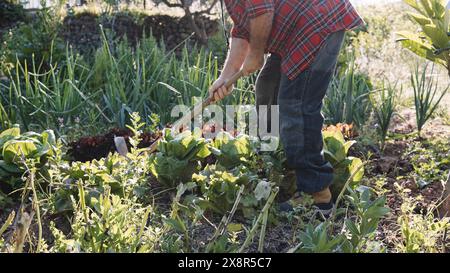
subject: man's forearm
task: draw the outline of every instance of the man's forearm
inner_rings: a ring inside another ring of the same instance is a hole
[[[257,58],[264,55],[270,33],[271,33],[273,17],[274,16],[273,11],[269,13],[266,13],[250,20],[250,36],[249,43],[247,40],[238,38],[232,38],[231,43],[230,50],[227,57],[222,74],[223,77],[229,77],[238,71],[242,66],[245,60],[249,54]]]
[[[274,14],[273,12],[269,12],[271,13],[266,13],[254,18],[250,20],[250,53],[264,54],[266,49],[269,37],[271,33]]]
[[[244,61],[244,60],[248,53],[249,46],[248,42],[244,39],[236,38],[232,38],[231,41],[230,50],[227,57],[222,73],[223,76],[228,77],[232,75],[238,71],[241,67]]]

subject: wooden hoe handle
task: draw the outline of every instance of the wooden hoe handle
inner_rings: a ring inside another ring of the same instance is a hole
[[[194,118],[196,113],[200,113],[202,110],[204,108],[215,102],[213,98],[209,97],[208,98],[199,103],[194,106],[193,111],[191,111],[191,115],[189,116],[184,116],[180,119],[174,123],[174,127],[179,124],[183,124],[190,120]],[[243,72],[244,71],[240,70],[224,83],[224,85],[227,89],[237,82],[239,78],[243,77]],[[149,148],[149,152],[152,153],[156,150],[160,137],[158,137],[151,145]]]

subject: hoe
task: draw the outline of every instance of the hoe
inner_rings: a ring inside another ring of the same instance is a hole
[[[202,109],[206,107],[215,102],[212,98],[208,97],[201,102],[197,103],[194,107],[190,115],[186,115],[181,118],[175,122],[172,128],[172,133],[176,133],[174,129],[177,128],[181,128],[181,126],[185,124],[195,117],[195,113],[201,113]],[[123,137],[115,137],[114,140],[116,148],[119,154],[125,156],[128,152],[125,140]],[[242,70],[235,74],[226,82],[224,84],[227,89],[237,82],[237,80],[243,76]],[[159,136],[150,146],[147,151],[151,153],[155,152],[157,148],[161,136]]]

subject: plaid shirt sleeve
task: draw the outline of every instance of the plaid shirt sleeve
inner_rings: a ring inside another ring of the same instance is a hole
[[[273,0],[246,0],[246,10],[248,14],[248,19],[252,19],[266,13],[270,12],[274,12],[275,8]]]
[[[231,36],[234,38],[239,38],[249,40],[250,33],[248,27],[248,20],[252,19],[259,16],[269,12],[274,12],[275,8],[274,1],[272,0],[247,0],[243,1],[239,1],[234,7],[233,12],[237,15],[243,16],[244,11],[246,15],[244,18],[245,21],[238,24],[235,23],[231,31]]]
[[[238,38],[242,39],[249,40],[249,33],[245,28],[239,27],[236,25],[235,24],[231,30],[231,36],[234,38]]]

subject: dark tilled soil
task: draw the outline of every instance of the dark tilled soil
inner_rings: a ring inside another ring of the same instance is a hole
[[[401,236],[398,222],[398,218],[401,214],[401,207],[404,202],[399,192],[400,188],[406,196],[416,201],[415,207],[413,209],[414,213],[425,215],[428,213],[433,213],[438,217],[435,207],[441,200],[444,191],[444,187],[440,181],[435,181],[423,187],[419,187],[415,180],[414,176],[415,172],[410,160],[410,155],[406,154],[408,147],[414,143],[418,139],[412,139],[408,140],[396,140],[387,144],[383,156],[373,159],[367,168],[366,172],[369,183],[375,183],[377,177],[386,177],[386,181],[382,189],[386,191],[387,205],[391,210],[388,216],[382,220],[378,229],[378,233],[377,238],[384,242],[389,249],[393,249],[400,240]]]
[[[129,129],[125,129],[113,128],[107,133],[103,135],[89,136],[83,137],[78,140],[73,142],[69,144],[69,148],[68,153],[72,158],[72,160],[84,162],[89,161],[96,159],[100,159],[105,157],[111,152],[115,152],[116,148],[114,142],[114,136],[123,137],[127,143],[128,148],[130,148],[129,137],[134,135]],[[153,133],[145,132],[141,135],[141,141],[138,147],[143,148],[148,147],[157,139],[158,135]]]

